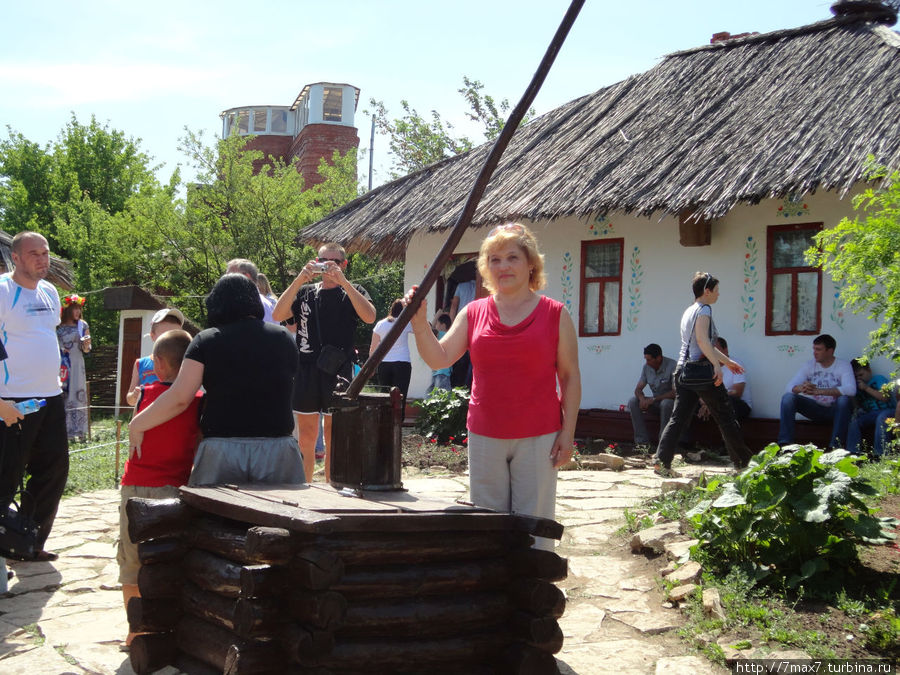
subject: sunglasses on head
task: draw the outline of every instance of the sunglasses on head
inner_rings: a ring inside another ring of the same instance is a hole
[[[488,233],[488,237],[491,237],[502,231],[509,231],[521,235],[525,235],[525,229],[522,225],[514,223],[507,223],[494,228]]]
[[[708,287],[709,289],[710,282],[713,281],[713,277],[710,273],[706,273],[706,280],[704,285],[703,290],[707,290]]]

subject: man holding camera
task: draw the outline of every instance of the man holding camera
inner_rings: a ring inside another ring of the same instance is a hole
[[[294,320],[299,356],[299,364],[294,386],[293,406],[299,434],[299,442],[307,480],[311,483],[315,465],[315,446],[318,433],[319,414],[327,412],[336,386],[345,386],[351,378],[353,345],[357,319],[372,324],[376,317],[376,311],[366,289],[347,280],[344,274],[347,264],[345,251],[338,243],[327,243],[319,249],[317,258],[308,262],[278,300],[272,313],[275,321]],[[331,414],[324,415],[325,464],[326,481],[330,476]],[[317,277],[322,280],[312,284]]]
[[[59,297],[54,285],[44,280],[50,269],[49,246],[46,238],[35,232],[24,231],[13,236],[11,250],[15,271],[0,276],[0,326],[8,359],[0,364],[0,398],[13,402],[36,398],[44,398],[47,405],[11,426],[0,425],[0,446],[3,460],[0,469],[0,513],[5,514],[16,493],[24,468],[30,476],[21,501],[22,511],[32,517],[38,528],[34,560],[45,562],[55,560],[58,555],[44,550],[68,476],[69,464],[65,406],[60,385],[60,354],[56,333],[61,309]]]

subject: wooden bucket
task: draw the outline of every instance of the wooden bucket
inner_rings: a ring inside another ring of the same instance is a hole
[[[401,471],[401,433],[403,417],[402,394],[395,386],[387,393],[361,393],[355,400],[340,396],[330,410],[332,414],[332,427],[330,471],[330,483],[335,487],[361,488],[367,490],[402,490]]]

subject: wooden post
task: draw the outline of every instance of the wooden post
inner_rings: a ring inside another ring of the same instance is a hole
[[[121,421],[117,417],[116,422],[116,434],[115,457],[115,486],[117,487],[119,483],[120,453],[121,431],[122,425]]]

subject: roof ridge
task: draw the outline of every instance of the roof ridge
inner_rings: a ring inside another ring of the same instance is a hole
[[[838,28],[860,23],[869,24],[873,30],[882,29],[879,33],[886,31],[890,33],[900,40],[896,33],[879,22],[875,21],[875,14],[865,13],[832,17],[818,22],[797,27],[777,30],[764,33],[752,33],[743,37],[722,40],[714,43],[677,51],[667,54],[664,58],[683,56],[704,51],[740,47],[750,44],[765,42]],[[887,39],[886,42],[892,42],[891,46],[900,46],[900,41]]]

